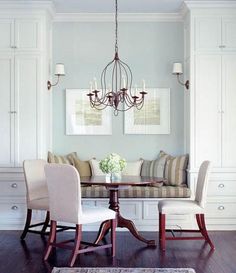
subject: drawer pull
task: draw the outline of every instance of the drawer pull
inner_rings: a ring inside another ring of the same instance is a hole
[[[219,205],[218,210],[224,210],[226,208],[224,206],[220,206]]]
[[[221,183],[221,184],[218,185],[219,188],[224,188],[225,186],[225,185]]]
[[[11,207],[12,210],[17,210],[18,208],[18,207],[14,205],[14,206]]]
[[[14,183],[12,184],[11,185],[12,188],[17,188],[17,183]]]

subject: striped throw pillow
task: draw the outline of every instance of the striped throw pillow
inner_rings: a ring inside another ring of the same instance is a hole
[[[142,167],[141,173],[141,177],[142,176],[158,177],[163,178],[164,176],[164,170],[166,162],[166,158],[165,157],[161,157],[155,160],[150,161],[148,160],[144,160]]]
[[[77,153],[75,152],[69,154],[64,156],[56,155],[50,152],[48,152],[48,163],[52,163],[67,164],[74,165],[74,158],[77,158]]]
[[[168,180],[165,183],[165,185],[180,186],[185,185],[187,181],[186,172],[186,171],[188,164],[188,155],[186,154],[187,155],[176,156],[178,157],[169,156],[169,154],[166,163],[164,174],[164,178]],[[162,155],[164,156],[168,155],[163,152],[162,151]]]

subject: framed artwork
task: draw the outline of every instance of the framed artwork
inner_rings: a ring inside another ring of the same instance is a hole
[[[66,89],[66,135],[112,135],[112,115],[110,106],[103,110],[98,110],[91,108],[88,96],[89,90],[83,89]]]
[[[133,108],[125,112],[125,117],[124,128],[125,134],[170,134],[170,88],[150,88],[146,90],[148,94],[145,97],[143,108],[140,110]]]

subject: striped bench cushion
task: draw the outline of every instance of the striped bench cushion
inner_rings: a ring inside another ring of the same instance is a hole
[[[157,188],[159,187],[143,186],[134,186],[126,189],[119,190],[119,197],[122,198],[186,198],[190,197],[191,193],[190,189],[187,187],[164,186]],[[85,186],[81,188],[82,192],[82,197],[85,198],[108,198],[109,196],[109,192],[105,187],[101,186]]]

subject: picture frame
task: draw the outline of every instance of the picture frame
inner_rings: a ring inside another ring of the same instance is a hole
[[[134,107],[125,113],[124,120],[124,133],[127,134],[170,134],[170,88],[146,88],[147,96],[146,94],[143,107],[140,111]]]
[[[90,106],[89,98],[87,95],[90,91],[87,89],[66,89],[66,135],[112,135],[112,115],[110,107],[108,107],[102,110],[96,110]]]

